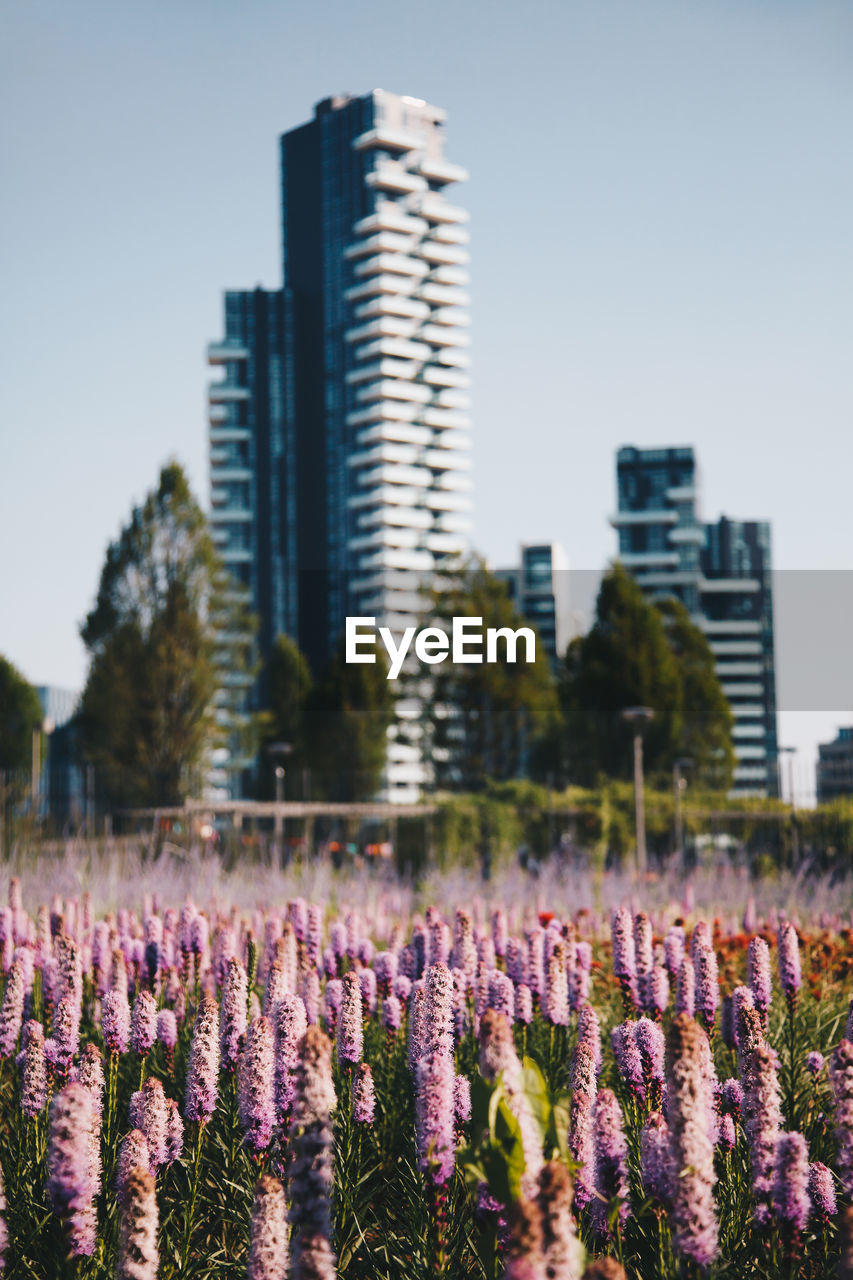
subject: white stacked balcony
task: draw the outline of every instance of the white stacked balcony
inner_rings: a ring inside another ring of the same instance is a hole
[[[419,213],[431,223],[467,223],[471,217],[467,211],[451,204],[440,194],[431,192],[426,192],[411,201],[411,207],[413,211]]]
[[[420,171],[429,181],[444,184],[466,181],[469,175],[462,166],[450,162],[441,157],[424,157],[419,164]]]
[[[457,306],[466,307],[470,305],[470,295],[458,286],[441,284],[429,279],[423,283],[418,291],[418,296],[428,302],[441,306]]]
[[[380,158],[377,162],[374,169],[365,176],[366,184],[376,189],[402,193],[426,192],[428,185],[426,179],[420,175],[412,173],[406,169],[398,162]]]
[[[468,250],[460,246],[440,243],[430,240],[424,240],[419,247],[419,251],[424,261],[437,266],[465,266],[470,262],[470,256]]]
[[[365,447],[370,444],[384,441],[405,443],[422,446],[431,443],[433,439],[433,432],[427,427],[411,423],[402,423],[391,420],[384,420],[358,432],[356,444],[360,447]]]
[[[381,123],[375,127],[357,136],[353,143],[354,150],[363,151],[377,149],[391,151],[407,152],[419,147],[419,139],[413,134],[401,128]]]
[[[466,287],[470,279],[469,272],[462,266],[443,264],[435,267],[430,274],[429,281],[435,283]]]
[[[472,464],[469,455],[455,449],[431,449],[426,451],[423,460],[425,464],[435,471],[447,472],[452,471],[466,471],[471,469]]]
[[[388,377],[407,379],[415,378],[419,365],[413,361],[400,361],[392,359],[384,359],[373,363],[361,366],[347,373],[345,381],[349,384],[355,384],[377,378]]]
[[[389,462],[381,465],[369,471],[359,472],[359,482],[362,488],[367,489],[386,485],[413,486],[419,488],[425,488],[431,485],[433,481],[432,473],[426,468],[418,466],[393,463]]]
[[[404,401],[379,401],[371,406],[346,414],[346,425],[356,427],[374,423],[378,421],[391,420],[410,423],[415,421],[418,416],[419,410],[418,406]]]
[[[391,399],[425,404],[430,400],[431,394],[428,388],[416,382],[393,379],[382,379],[368,384],[357,391],[356,400],[360,403],[364,403],[387,399]]]
[[[425,540],[427,548],[434,553],[445,555],[463,555],[468,545],[468,538],[464,533],[436,532],[427,535]]]
[[[214,383],[209,385],[208,396],[210,404],[223,404],[248,400],[251,396],[248,388],[238,386],[227,383]]]
[[[435,394],[434,399],[434,403],[441,408],[453,408],[466,410],[471,407],[471,398],[467,391],[454,389],[442,390]]]
[[[409,338],[414,334],[417,328],[417,323],[409,319],[387,315],[378,317],[365,324],[347,330],[344,335],[347,342],[364,342],[374,338],[388,337]]]
[[[384,294],[399,294],[407,297],[415,292],[415,279],[406,275],[386,274],[372,275],[360,284],[352,287],[345,291],[344,296],[348,301],[357,301]]]
[[[423,381],[435,386],[458,388],[468,388],[471,380],[467,374],[439,366],[431,366],[424,369],[422,373]]]
[[[430,309],[427,303],[423,302],[402,294],[394,293],[390,294],[379,294],[354,309],[354,315],[356,319],[360,320],[382,315],[393,315],[420,320],[427,318],[430,314]]]
[[[385,526],[415,530],[429,529],[433,527],[433,519],[429,512],[421,508],[385,507],[378,507],[360,515],[357,521],[358,529],[365,529],[380,526]]]
[[[347,460],[347,467],[354,468],[368,466],[380,462],[415,464],[418,459],[418,450],[415,446],[383,442],[365,450],[352,453]]]
[[[412,216],[404,211],[399,204],[389,201],[379,200],[375,212],[360,220],[353,226],[356,235],[368,235],[385,230],[405,234],[422,235],[428,231],[429,225],[424,219]]]
[[[464,347],[470,345],[470,338],[467,333],[463,332],[456,326],[440,326],[431,323],[423,326],[420,332],[420,336],[434,346]]]
[[[368,343],[362,347],[356,348],[354,354],[356,359],[364,360],[376,357],[388,356],[401,359],[424,361],[430,356],[430,348],[426,344],[397,338],[385,337]]]
[[[425,424],[441,429],[460,429],[465,430],[471,427],[470,416],[455,409],[443,408],[428,408],[423,411],[423,420]]]
[[[382,231],[358,241],[347,248],[344,252],[344,257],[351,260],[369,256],[376,253],[405,254],[409,252],[413,246],[413,236],[394,232]]]
[[[239,343],[225,341],[227,342],[212,342],[207,345],[207,363],[213,366],[248,360],[249,356],[249,349]]]
[[[385,273],[414,277],[422,277],[426,275],[429,269],[425,261],[403,253],[379,253],[357,263],[353,271],[353,275],[358,278]]]

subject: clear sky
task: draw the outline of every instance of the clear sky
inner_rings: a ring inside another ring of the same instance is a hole
[[[434,0],[428,7],[394,0],[294,4],[288,0],[74,0],[5,0],[0,15],[2,291],[0,649],[34,682],[81,687],[87,662],[77,631],[95,592],[105,546],[171,454],[186,464],[199,497],[207,504],[205,343],[221,333],[221,289],[279,284],[276,137],[306,119],[324,95],[380,87],[425,98],[448,109],[448,156],[469,168],[472,180],[453,194],[472,214],[476,543],[495,564],[513,560],[520,540],[560,540],[575,568],[598,569],[613,554],[614,450],[619,444],[694,443],[702,467],[704,514],[771,519],[778,568],[853,570],[853,251],[853,5],[817,0]],[[814,741],[831,734],[846,711],[819,705],[782,714],[782,738],[801,745],[798,788],[808,791]],[[786,674],[780,635],[780,700],[785,705]]]

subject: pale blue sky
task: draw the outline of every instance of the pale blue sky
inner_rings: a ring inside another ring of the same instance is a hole
[[[199,497],[207,501],[204,347],[220,333],[222,288],[279,284],[276,138],[329,93],[383,88],[426,98],[448,109],[448,154],[472,173],[454,197],[472,213],[476,541],[494,563],[513,559],[519,540],[559,539],[576,568],[597,568],[613,554],[614,450],[620,443],[694,443],[700,453],[705,513],[772,519],[776,565],[786,569],[853,569],[851,339],[853,335],[853,168],[853,6],[810,0],[589,0],[488,0],[294,3],[151,0],[5,0],[0,18],[2,312],[0,648],[35,682],[79,686],[86,669],[77,629],[94,593],[106,543],[173,453],[187,465]],[[800,742],[802,762],[839,715],[783,718],[783,736]]]

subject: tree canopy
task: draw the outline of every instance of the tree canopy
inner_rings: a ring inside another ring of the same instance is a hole
[[[380,788],[387,757],[388,731],[394,712],[394,688],[387,679],[387,667],[380,652],[375,664],[347,664],[342,645],[328,666],[318,677],[304,699],[302,749],[310,773],[312,793],[333,801],[358,801],[371,799]]]
[[[713,656],[703,634],[693,625],[683,605],[673,600],[656,605],[647,600],[635,580],[618,564],[603,577],[597,601],[595,621],[587,634],[570,643],[560,681],[560,696],[565,724],[565,763],[571,781],[590,785],[599,774],[627,778],[631,769],[631,731],[622,719],[622,710],[634,706],[650,706],[655,716],[645,731],[644,758],[648,773],[668,771],[679,757],[688,756],[722,788],[729,784],[733,759],[730,712],[714,670]]]
[[[536,743],[551,727],[558,713],[555,688],[546,654],[537,637],[534,663],[525,662],[523,641],[516,662],[507,662],[507,649],[501,640],[497,647],[498,662],[461,665],[448,660],[433,668],[426,682],[433,764],[437,786],[481,790],[487,778],[503,780],[527,775]],[[433,595],[433,614],[436,623],[449,631],[453,617],[481,618],[483,629],[536,629],[519,615],[510,597],[507,584],[488,571],[482,562],[474,561]]]
[[[12,663],[0,656],[0,769],[14,771],[30,770],[32,760],[32,733],[42,722],[42,710],[38,695],[35,690]]]
[[[174,461],[162,469],[157,486],[133,512],[117,540],[108,546],[95,604],[80,630],[92,658],[79,714],[82,754],[95,766],[98,792],[114,805],[160,805],[180,803],[189,791],[198,790],[212,751],[232,724],[251,676],[246,676],[246,662],[253,640],[249,618],[229,587],[210,536],[206,520],[193,496],[182,468]]]

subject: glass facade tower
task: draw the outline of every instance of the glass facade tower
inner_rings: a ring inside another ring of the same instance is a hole
[[[467,214],[447,200],[444,189],[467,175],[444,157],[444,112],[422,101],[377,90],[361,97],[335,97],[317,104],[313,119],[280,138],[283,289],[225,294],[225,338],[209,347],[209,360],[224,369],[223,379],[210,387],[212,525],[222,554],[259,617],[262,656],[282,631],[294,637],[316,670],[326,663],[340,640],[346,615],[371,615],[396,630],[411,623],[424,603],[423,585],[467,550],[470,525]],[[418,748],[391,735],[387,783],[390,798],[413,800],[425,776]]]
[[[722,519],[710,524],[701,522],[698,504],[699,476],[692,447],[641,449],[630,446],[617,452],[617,513],[610,519],[619,534],[619,559],[651,599],[674,595],[684,603],[694,622],[704,631],[715,658],[716,673],[733,712],[736,764],[733,794],[777,795],[779,788],[770,524],[763,522]]]

